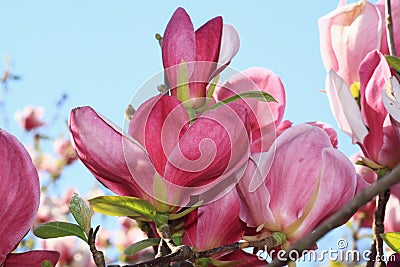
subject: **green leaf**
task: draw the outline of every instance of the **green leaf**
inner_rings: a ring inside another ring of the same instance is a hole
[[[156,213],[155,209],[148,201],[133,197],[125,196],[101,196],[89,200],[90,204],[94,211],[111,216],[124,216],[133,217],[137,220],[147,222],[154,221]]]
[[[168,219],[171,220],[175,220],[181,218],[185,216],[196,209],[202,205],[203,201],[200,201],[191,207],[187,209],[182,212],[174,214],[169,214]]]
[[[274,97],[267,93],[263,91],[251,90],[253,91],[248,91],[229,97],[223,100],[222,100],[210,108],[210,110],[216,109],[224,105],[225,104],[229,103],[245,98],[250,98],[255,99],[259,101],[266,102],[277,102],[274,98]]]
[[[53,267],[52,263],[50,261],[46,260],[44,260],[41,265],[41,267]]]
[[[393,249],[395,252],[400,253],[400,233],[396,232],[389,232],[381,235],[383,239],[391,249]]]
[[[390,56],[389,55],[385,56],[385,57],[389,65],[398,72],[400,72],[400,58],[399,58],[395,56]]]
[[[66,236],[76,236],[87,242],[87,238],[85,234],[79,225],[66,222],[50,222],[39,225],[33,231],[34,235],[38,237],[43,239],[63,237]]]
[[[151,246],[155,246],[160,244],[160,238],[151,238],[143,240],[142,240],[130,245],[124,249],[124,254],[130,256],[131,256],[146,248]]]
[[[88,236],[91,226],[91,222],[92,212],[91,210],[84,200],[78,194],[74,194],[71,199],[69,206],[69,209],[76,221],[82,229]]]

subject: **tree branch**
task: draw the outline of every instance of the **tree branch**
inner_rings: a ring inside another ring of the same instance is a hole
[[[310,234],[297,242],[289,248],[281,259],[277,259],[268,266],[273,267],[286,265],[290,261],[297,260],[288,256],[291,255],[301,255],[303,251],[312,248],[318,240],[331,230],[341,225],[346,221],[361,207],[369,202],[377,195],[384,192],[389,188],[400,181],[400,164],[396,168],[373,184],[356,195],[354,199],[347,204],[340,210],[334,214],[325,221]],[[292,251],[298,251],[299,253],[289,253]]]
[[[102,251],[98,251],[95,244],[96,236],[100,226],[97,226],[95,230],[93,232],[93,228],[90,229],[88,238],[88,242],[90,249],[90,250],[92,253],[93,259],[97,267],[104,267],[106,266],[105,263],[104,255]]]

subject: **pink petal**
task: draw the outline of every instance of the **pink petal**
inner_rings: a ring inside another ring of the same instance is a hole
[[[366,150],[364,152],[369,159],[379,164],[383,164],[383,162],[379,162],[379,154],[384,142],[383,124],[387,116],[387,112],[384,106],[382,98],[382,91],[387,80],[389,80],[391,76],[390,69],[383,55],[377,51],[373,51],[365,58],[360,67],[360,100],[363,119],[369,130],[369,134],[365,138],[363,143]]]
[[[359,178],[356,173],[353,165],[344,154],[337,150],[332,148],[326,148],[322,150],[322,159],[315,169],[319,170],[317,174],[317,180],[313,187],[317,190],[315,198],[312,202],[312,206],[307,207],[306,213],[304,214],[305,218],[294,232],[295,233],[287,238],[292,242],[295,241],[303,237],[313,231],[318,224],[338,210],[350,201],[355,195]],[[293,223],[298,225],[298,222]]]
[[[36,251],[31,251],[23,253],[9,254],[5,262],[5,266],[3,267],[24,267],[28,266],[33,267],[40,267],[42,266],[42,262],[46,260],[51,262],[54,267],[56,265],[58,260],[59,260],[60,254],[59,252],[53,251],[38,250]]]
[[[122,134],[122,130],[103,118],[90,107],[80,107],[71,111],[69,123],[73,144],[77,151],[79,158],[101,183],[118,195],[122,195],[133,196],[148,199],[146,192],[152,192],[152,183],[155,171],[147,154],[141,146],[134,140],[128,136]]]
[[[338,137],[336,132],[332,127],[332,126],[326,123],[318,121],[314,122],[310,122],[306,123],[320,128],[326,132],[330,138],[332,145],[334,148],[338,148]]]
[[[0,157],[0,232],[1,239],[0,252],[0,265],[4,262],[6,255],[13,251],[16,246],[29,230],[36,216],[39,204],[40,190],[38,175],[36,170],[28,153],[22,144],[12,135],[1,129],[0,130],[0,146],[1,150]]]
[[[149,154],[156,169],[159,174],[164,174],[168,156],[178,143],[182,135],[188,128],[190,120],[186,110],[181,102],[175,96],[165,96],[159,95],[151,98],[141,105],[135,113],[129,125],[129,134],[141,143]]]
[[[195,121],[184,134],[177,145],[170,151],[164,175],[165,179],[177,185],[181,186],[196,187],[218,183],[245,167],[249,154],[248,125],[248,120],[247,111],[243,108],[235,103],[231,103],[223,106],[215,110],[208,111],[198,118]]]
[[[371,51],[379,48],[381,40],[381,18],[380,14],[374,5],[366,1],[362,1],[339,7],[335,10],[320,18],[318,22],[320,34],[320,45],[322,58],[327,71],[332,69],[336,72],[350,85],[355,82],[359,81],[358,70],[358,66],[366,55]]]
[[[264,168],[263,163],[253,159],[249,159],[247,167],[243,176],[237,185],[237,189],[240,205],[240,217],[242,221],[246,222],[249,227],[257,227],[268,221],[270,224],[274,224],[275,222],[272,212],[269,207],[270,201],[270,194],[264,182],[266,176],[261,172]],[[264,181],[255,190],[251,190],[250,185],[256,181]],[[269,154],[273,157],[273,152],[269,151],[264,153]]]
[[[171,89],[175,88],[177,84],[177,79],[178,67],[182,60],[185,62],[194,62],[196,59],[196,44],[194,28],[189,16],[183,8],[178,8],[174,13],[168,24],[164,33],[162,45],[162,55],[163,63],[169,85]],[[190,74],[192,71],[188,70]]]
[[[340,129],[347,134],[352,137],[353,143],[358,143],[362,144],[365,136],[368,134],[368,131],[364,124],[359,107],[357,103],[351,93],[349,88],[343,79],[339,76],[333,71],[330,71],[327,76],[326,81],[326,87],[331,109],[339,126]]]
[[[240,206],[238,201],[235,196],[234,192],[232,191],[221,198],[213,202],[200,207],[199,207],[197,211],[190,214],[185,220],[185,233],[183,237],[184,243],[185,244],[193,246],[199,250],[205,250],[233,243],[240,241],[244,232],[243,224],[239,217],[239,212]]]
[[[248,266],[255,267],[263,267],[267,266],[267,262],[259,259],[258,256],[247,253],[241,250],[236,250],[232,252],[217,259],[223,261],[238,261],[242,262],[238,265],[235,266],[238,267],[250,267]]]
[[[272,95],[278,102],[264,102],[253,99],[244,99],[235,102],[249,109],[252,132],[252,152],[254,153],[268,150],[272,143],[276,137],[275,133],[275,129],[280,123],[283,117],[286,101],[284,87],[279,77],[272,71],[260,67],[256,68],[251,68],[241,73],[236,74],[233,76],[219,88],[216,94],[220,101],[233,95],[253,90],[258,91],[265,91]]]
[[[400,122],[400,84],[394,76],[393,76],[389,79],[391,80],[386,81],[382,96],[384,105],[388,113],[398,122]]]
[[[284,231],[302,216],[312,194],[314,189],[318,183],[318,179],[322,162],[322,150],[326,148],[331,148],[332,144],[326,132],[317,127],[306,124],[302,124],[288,129],[277,138],[276,145],[275,159],[265,181],[271,197],[270,207],[275,219],[280,225],[282,230]]]

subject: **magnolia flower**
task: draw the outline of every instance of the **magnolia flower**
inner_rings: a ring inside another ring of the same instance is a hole
[[[333,112],[341,130],[353,137],[353,143],[359,144],[365,157],[369,160],[368,164],[383,167],[394,168],[400,161],[400,155],[398,152],[400,148],[400,139],[396,134],[396,130],[391,121],[382,99],[383,89],[387,80],[391,77],[390,69],[384,57],[380,52],[375,50],[368,54],[360,66],[360,90],[359,94],[360,104],[359,106],[345,81],[333,71],[329,72],[327,79],[327,92],[331,106]]]
[[[29,230],[36,216],[39,204],[40,190],[38,175],[36,170],[28,153],[20,142],[13,136],[5,131],[0,129],[0,216],[2,219],[0,226],[0,233],[1,237],[0,248],[0,266],[9,267],[19,267],[28,266],[40,267],[43,260],[48,260],[55,264],[59,256],[58,252],[48,251],[32,251],[24,253],[15,254],[11,253]]]
[[[15,114],[15,118],[26,131],[30,131],[44,125],[45,123],[42,119],[44,113],[44,109],[42,107],[38,107],[26,106],[22,112],[18,112]]]
[[[358,69],[360,64],[366,55],[371,51],[380,48],[382,29],[382,18],[380,13],[376,7],[371,3],[364,0],[358,1],[360,2],[345,5],[346,1],[342,1],[338,8],[326,15],[322,17],[318,20],[318,24],[320,33],[320,44],[321,54],[326,71],[334,70],[349,86],[355,82],[359,81]]]
[[[68,166],[70,164],[78,158],[77,154],[71,143],[72,142],[68,139],[63,138],[59,138],[55,140],[54,139],[53,147],[55,151]]]
[[[182,103],[175,96],[163,96],[159,95],[151,98],[141,105],[135,113],[130,123],[129,134],[125,133],[99,115],[91,107],[83,107],[72,110],[69,123],[74,145],[81,160],[97,178],[103,184],[115,193],[121,195],[133,196],[153,201],[153,182],[155,177],[168,188],[168,199],[162,200],[173,205],[180,206],[184,205],[191,194],[203,193],[219,183],[239,172],[244,168],[249,155],[248,127],[248,116],[246,110],[239,105],[234,103],[224,105],[217,109],[205,112],[191,123],[188,113]]]
[[[202,206],[185,217],[185,231],[182,240],[184,244],[193,248],[197,251],[206,250],[234,243],[241,240],[245,229],[243,222],[239,218],[240,205],[235,193],[236,189],[234,189],[221,198],[211,203]],[[240,251],[235,251],[214,256],[219,261],[237,261],[236,266],[265,266],[265,262],[260,261],[256,256]]]
[[[245,174],[237,186],[241,204],[240,217],[250,227],[256,227],[260,235],[255,238],[265,237],[274,232],[282,232],[286,237],[288,243],[292,244],[311,232],[328,217],[342,207],[354,197],[358,188],[364,185],[364,181],[358,177],[352,164],[346,156],[333,147],[331,139],[325,131],[319,127],[308,124],[303,124],[286,129],[275,141],[276,150],[266,152],[253,156],[248,165]],[[267,173],[262,165],[256,165],[257,157],[264,157],[273,162]],[[254,180],[263,181],[256,189],[252,185]]]
[[[234,27],[230,25],[223,24],[222,17],[216,17],[205,24],[195,31],[193,25],[189,16],[183,8],[178,8],[173,15],[168,24],[164,33],[162,44],[162,57],[167,81],[173,95],[178,96],[176,88],[183,81],[179,81],[180,64],[185,64],[187,71],[187,77],[184,78],[189,82],[190,92],[190,98],[201,98],[196,100],[191,101],[193,108],[197,108],[203,105],[206,97],[206,86],[213,78],[227,66],[238,51],[240,43],[238,34]]]

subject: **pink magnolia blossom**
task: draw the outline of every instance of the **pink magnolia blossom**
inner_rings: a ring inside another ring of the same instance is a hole
[[[213,202],[202,206],[185,217],[185,231],[183,237],[183,244],[187,245],[198,251],[206,250],[226,245],[240,241],[244,233],[245,226],[239,217],[240,205],[233,188],[233,190],[221,198]],[[215,256],[216,259],[222,261],[238,261],[237,266],[265,266],[265,262],[261,261],[254,255],[249,254],[242,251],[236,251]]]
[[[400,149],[400,141],[395,128],[385,107],[382,96],[386,81],[391,77],[390,69],[384,57],[380,52],[375,50],[368,54],[360,66],[360,107],[356,102],[348,86],[344,80],[335,73],[331,71],[328,75],[327,80],[327,91],[331,106],[336,119],[341,129],[350,136],[352,136],[353,142],[359,144],[366,158],[378,165],[386,167],[393,168],[400,162],[400,154],[396,152]]]
[[[53,147],[55,151],[68,166],[70,164],[78,158],[77,154],[69,139],[61,138],[57,138],[59,139],[54,140]]]
[[[254,155],[248,165],[244,176],[239,182],[237,186],[241,204],[240,217],[250,227],[256,227],[260,234],[257,238],[268,236],[272,232],[280,231],[287,236],[287,242],[292,243],[310,233],[325,219],[338,210],[354,197],[359,187],[363,186],[364,182],[356,173],[353,165],[343,154],[333,147],[332,142],[328,134],[321,127],[304,124],[286,129],[275,141],[276,150]],[[257,157],[262,157],[272,160],[272,165],[267,173],[264,166],[257,164]],[[253,180],[264,181],[256,188],[252,187]]]
[[[380,13],[375,5],[364,0],[358,2],[346,5],[346,1],[342,1],[338,8],[319,19],[318,23],[320,34],[320,44],[321,54],[326,71],[332,70],[338,74],[349,85],[359,81],[358,67],[366,55],[373,50],[380,48],[382,31],[382,18]]]
[[[249,111],[251,130],[251,152],[254,153],[268,150],[276,137],[278,129],[282,121],[284,113],[286,102],[285,90],[281,80],[275,73],[267,69],[259,67],[254,67],[237,74],[230,78],[220,87],[216,89],[215,96],[218,101],[248,91],[263,91],[272,95],[278,102],[265,102],[252,99],[242,99],[235,102],[245,107]]]
[[[248,115],[245,109],[234,103],[225,105],[217,109],[205,112],[191,123],[186,109],[176,97],[159,95],[150,99],[141,105],[135,113],[130,123],[129,134],[125,133],[99,115],[91,107],[83,107],[72,110],[69,121],[73,142],[79,157],[100,182],[117,194],[138,197],[153,201],[153,183],[155,175],[161,177],[168,189],[168,201],[173,205],[180,206],[185,204],[189,195],[201,193],[239,172],[245,167],[249,154],[248,127]]]
[[[28,153],[20,142],[13,136],[5,131],[0,129],[0,147],[1,151],[0,156],[0,216],[2,219],[0,226],[0,233],[1,237],[0,246],[0,266],[11,267],[17,267],[28,266],[40,267],[43,260],[48,260],[55,264],[59,256],[58,252],[46,251],[34,251],[16,254],[11,253],[29,230],[36,216],[39,204],[40,190],[38,176],[37,172]]]
[[[195,31],[193,25],[189,16],[183,8],[178,8],[173,15],[168,24],[164,33],[162,44],[162,58],[168,84],[172,91],[173,96],[178,94],[176,89],[180,82],[178,78],[179,67],[181,63],[185,63],[188,71],[188,78],[190,89],[190,98],[201,98],[196,100],[192,100],[193,108],[197,108],[204,104],[206,93],[206,87],[209,82],[230,63],[231,59],[235,56],[238,51],[240,43],[238,34],[234,27],[230,25],[223,24],[222,17],[216,17],[211,20]]]
[[[44,109],[42,107],[38,107],[26,106],[22,112],[18,112],[15,114],[15,118],[26,131],[30,131],[44,125],[45,123],[42,119],[44,113]]]

